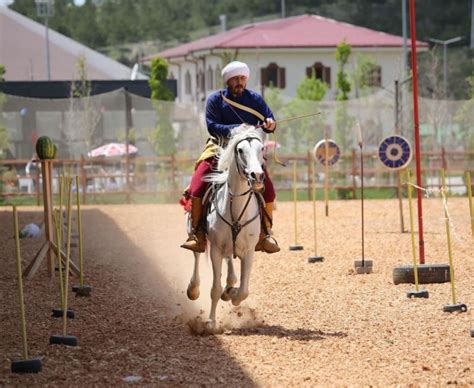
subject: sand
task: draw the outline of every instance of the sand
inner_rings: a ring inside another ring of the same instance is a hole
[[[450,283],[422,285],[429,291],[429,299],[407,299],[406,292],[415,289],[411,284],[393,285],[392,271],[396,266],[412,263],[410,233],[401,233],[397,200],[373,200],[365,202],[365,259],[373,260],[375,270],[369,275],[354,274],[354,260],[361,260],[360,201],[334,201],[329,203],[329,217],[324,217],[324,203],[317,202],[317,253],[326,259],[323,263],[309,264],[307,258],[315,252],[312,202],[298,202],[298,234],[295,242],[293,203],[279,203],[275,212],[275,235],[283,251],[272,255],[257,252],[250,282],[250,296],[239,308],[220,301],[217,314],[222,334],[197,336],[189,328],[190,322],[207,319],[209,307],[210,261],[203,256],[201,264],[203,279],[200,298],[193,302],[186,299],[186,288],[192,272],[193,259],[191,253],[178,247],[185,238],[184,213],[178,205],[83,206],[85,283],[94,287],[90,298],[79,298],[69,293],[68,304],[75,311],[76,319],[68,321],[67,334],[77,337],[78,347],[49,345],[50,335],[63,334],[62,320],[51,317],[51,309],[60,307],[58,277],[49,278],[45,260],[33,279],[25,282],[25,294],[29,356],[42,358],[43,372],[33,375],[19,375],[10,373],[11,360],[22,358],[22,346],[11,208],[0,208],[0,289],[2,305],[0,316],[0,385],[83,386],[141,385],[154,386],[260,386],[264,387],[449,385],[474,386],[474,339],[468,334],[474,323],[471,307],[474,302],[474,258],[467,198],[450,198],[448,207],[452,222],[452,247],[454,261],[456,302],[468,304],[468,313],[444,313],[442,306],[453,302]],[[426,263],[449,263],[442,203],[440,197],[423,200],[426,255]],[[25,237],[21,242],[23,268],[31,261],[44,240]],[[20,207],[20,225],[41,221],[42,209],[37,207]],[[304,251],[289,251],[287,247],[296,243],[304,245]],[[404,222],[409,225],[407,206],[405,202]],[[70,283],[78,284],[78,277],[71,277]]]

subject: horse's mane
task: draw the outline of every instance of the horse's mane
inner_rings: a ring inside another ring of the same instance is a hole
[[[217,168],[219,172],[208,174],[202,180],[212,183],[223,183],[227,180],[230,166],[234,157],[235,145],[241,141],[249,137],[255,137],[262,141],[262,132],[253,126],[243,124],[231,130],[231,137],[226,147],[219,146],[217,154],[218,162]]]

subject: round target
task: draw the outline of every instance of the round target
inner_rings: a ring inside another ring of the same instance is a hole
[[[328,165],[333,165],[339,160],[340,156],[340,148],[333,139],[327,139],[328,147]],[[325,166],[326,162],[326,141],[327,140],[323,139],[316,144],[313,151],[313,155],[316,161],[318,161]]]
[[[382,140],[379,146],[378,151],[378,155],[381,162],[387,167],[395,170],[404,168],[408,166],[411,160],[412,156],[411,146],[408,141],[403,137],[396,135],[392,135],[394,136],[389,136]]]

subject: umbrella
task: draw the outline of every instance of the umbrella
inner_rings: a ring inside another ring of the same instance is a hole
[[[122,156],[127,154],[127,147],[125,143],[109,143],[94,149],[87,153],[88,157],[97,157],[102,156],[107,157],[118,156]],[[128,144],[128,154],[134,154],[138,152],[138,148],[131,144]]]
[[[280,144],[276,142],[271,140],[269,140],[265,141],[265,144],[264,144],[267,149],[276,148],[280,148],[281,146]]]

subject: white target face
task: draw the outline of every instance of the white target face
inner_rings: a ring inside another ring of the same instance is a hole
[[[411,147],[408,141],[404,138],[400,136],[390,136],[386,138],[380,143],[378,153],[379,158],[382,163],[387,167],[395,170],[404,168],[409,165],[412,157]]]
[[[325,166],[326,162],[326,154],[328,159],[328,165],[333,165],[339,160],[340,156],[340,150],[338,146],[334,140],[330,139],[327,140],[328,146],[328,149],[326,153],[326,140],[324,139],[316,144],[313,151],[313,155],[316,161],[318,161]]]

